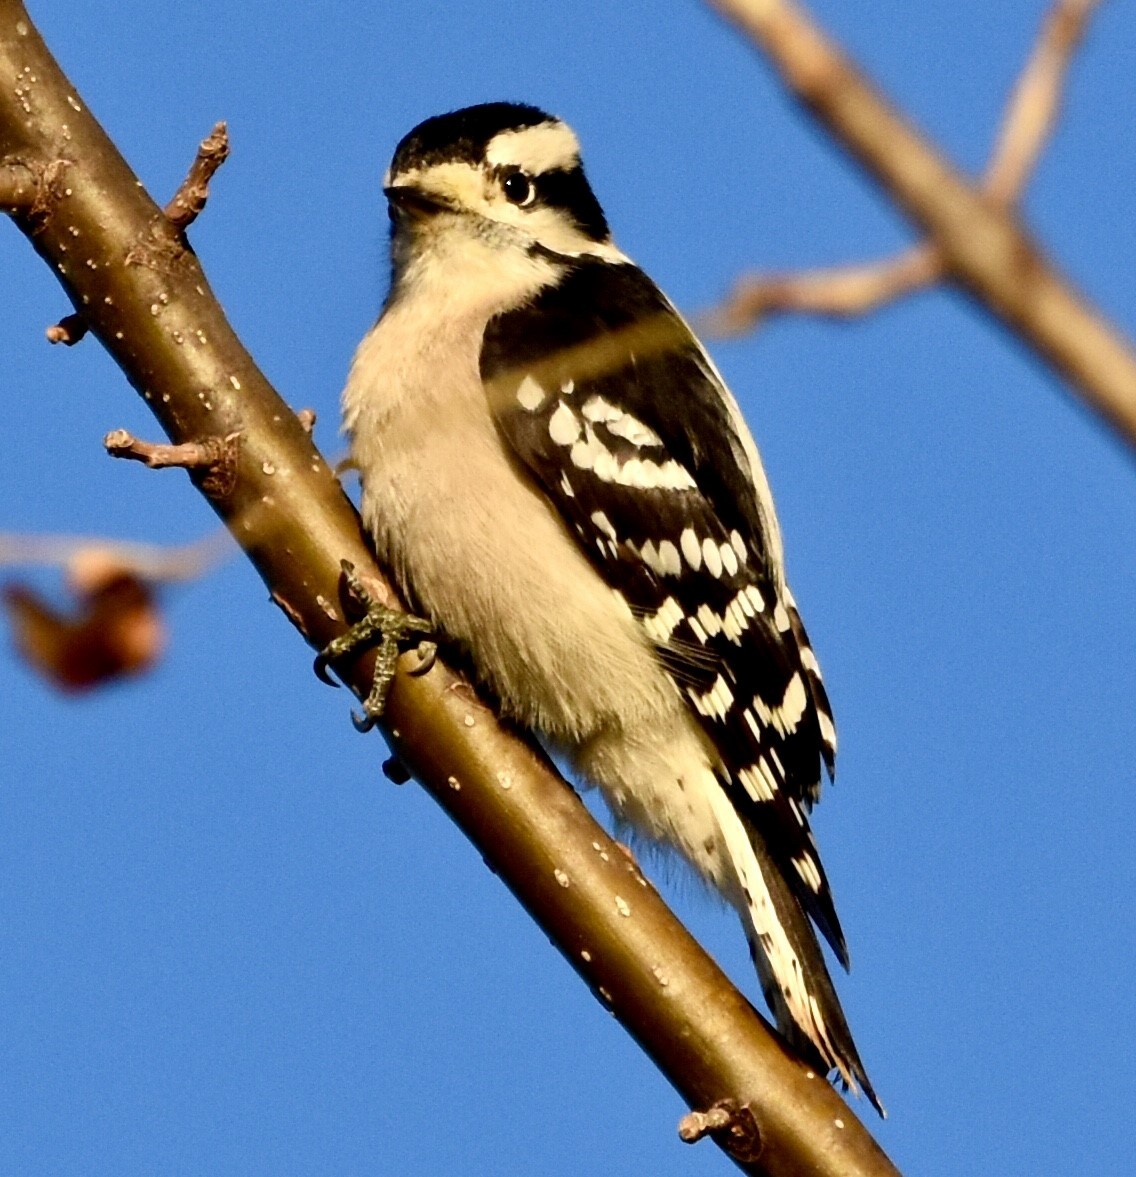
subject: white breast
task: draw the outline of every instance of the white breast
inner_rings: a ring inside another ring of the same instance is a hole
[[[510,459],[488,410],[478,364],[483,327],[492,309],[515,304],[549,278],[539,262],[503,276],[499,255],[484,258],[486,270],[478,271],[476,255],[465,252],[465,274],[447,260],[445,284],[434,285],[430,266],[411,281],[359,347],[344,395],[345,420],[363,479],[363,513],[380,555],[417,607],[468,651],[481,676],[513,715],[561,744],[576,745],[603,730],[679,713],[682,705],[626,604],[601,579],[582,554],[557,513]]]

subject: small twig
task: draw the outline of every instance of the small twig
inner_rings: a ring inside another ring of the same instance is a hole
[[[787,275],[774,275],[740,280],[724,303],[701,317],[706,332],[719,335],[739,334],[753,327],[769,314],[790,312],[807,313],[842,318],[855,317],[933,283],[942,276],[942,261],[938,250],[928,243],[921,243],[892,258],[875,262]]]
[[[731,1099],[723,1099],[704,1112],[691,1112],[680,1120],[678,1131],[680,1137],[685,1143],[694,1144],[708,1135],[715,1138],[724,1149],[737,1160],[749,1165],[757,1161],[762,1151],[762,1140],[752,1109]]]
[[[48,341],[53,344],[63,344],[67,346],[73,346],[83,339],[89,330],[89,325],[86,319],[81,313],[76,312],[66,316],[56,324],[47,328],[45,334]]]
[[[707,1111],[698,1111],[690,1112],[679,1121],[678,1133],[683,1142],[691,1144],[696,1143],[709,1134],[727,1129],[732,1121],[734,1114],[733,1109],[725,1103],[715,1105]]]
[[[236,432],[225,437],[212,436],[178,444],[151,443],[136,438],[124,429],[109,432],[103,440],[109,456],[141,462],[151,468],[179,467],[192,471],[205,471],[199,483],[203,491],[211,498],[226,498],[232,493],[237,477],[237,449],[240,435]]]
[[[183,230],[195,220],[206,204],[209,193],[209,184],[213,176],[228,157],[230,149],[226,123],[221,120],[201,143],[194,161],[185,179],[172,199],[163,210],[166,218],[176,229]]]
[[[992,200],[1004,207],[1009,207],[1019,199],[1044,147],[1054,128],[1069,64],[1099,0],[1057,0],[1045,18],[1040,36],[1029,61],[1020,76],[1009,102],[998,139],[985,175],[984,188]]]
[[[794,312],[841,318],[855,317],[938,282],[945,274],[941,252],[932,242],[923,241],[893,257],[873,262],[781,275],[761,275],[740,279],[723,303],[700,317],[709,333],[735,336],[755,327],[772,314]],[[994,205],[1008,209],[1018,201],[1054,127],[1068,67],[1089,19],[1101,0],[1055,0],[1045,19],[1036,44],[1006,106],[998,138],[985,172],[982,187]]]
[[[201,441],[188,442],[175,445],[147,442],[136,438],[124,429],[109,432],[103,441],[109,456],[139,461],[152,468],[177,467],[192,469],[213,466],[223,455],[223,441],[219,438],[207,438]]]

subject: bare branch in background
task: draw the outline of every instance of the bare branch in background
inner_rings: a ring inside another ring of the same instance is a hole
[[[739,280],[725,301],[702,316],[708,330],[724,335],[738,335],[759,325],[766,318],[777,313],[804,313],[839,318],[853,318],[940,281],[945,277],[943,258],[932,241],[924,241],[887,260],[789,274],[749,276]],[[983,190],[995,205],[1009,209],[1018,202],[1055,125],[1068,67],[1098,0],[1058,0],[1045,18],[1036,46],[1008,102],[996,145],[984,175]]]
[[[1008,208],[1019,201],[1034,168],[1055,127],[1069,64],[1083,36],[1087,22],[1099,4],[1099,0],[1057,0],[1045,18],[1037,44],[1012,94],[992,158],[986,170],[983,187],[990,199]]]
[[[788,88],[862,165],[927,236],[926,245],[941,266],[941,276],[962,287],[1047,362],[1132,445],[1136,447],[1136,357],[1128,340],[1057,272],[1019,222],[1013,208],[1052,128],[1068,63],[1098,0],[1058,0],[1049,14],[1038,45],[1012,97],[984,188],[970,185],[886,100],[792,0],[709,0],[768,54]],[[861,310],[880,305],[880,288],[906,293],[924,284],[901,280],[911,254],[896,260],[858,267],[742,283],[713,318],[737,330],[776,310],[806,309],[814,313],[849,314],[848,274],[875,279],[861,282]]]
[[[891,259],[870,263],[791,274],[762,276],[740,280],[731,294],[721,305],[701,315],[698,322],[709,332],[721,335],[738,335],[750,330],[771,314],[793,312],[840,318],[855,317],[938,281],[942,275],[941,260],[933,246],[922,244],[913,247]]]
[[[73,585],[80,585],[98,578],[95,570],[101,564],[109,564],[146,580],[159,583],[171,583],[193,580],[205,574],[235,550],[228,532],[222,528],[190,544],[169,547],[158,545],[117,541],[98,537],[44,535],[0,534],[0,567],[21,565],[63,567]]]

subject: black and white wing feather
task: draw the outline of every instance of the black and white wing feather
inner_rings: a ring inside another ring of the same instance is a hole
[[[761,503],[765,477],[753,469],[752,446],[729,393],[689,328],[650,279],[638,267],[585,257],[568,260],[566,276],[523,307],[491,319],[484,336],[480,367],[494,417],[512,452],[556,507],[603,578],[623,595],[655,645],[659,656],[722,757],[718,773],[733,804],[759,834],[804,910],[810,915],[846,968],[848,953],[807,817],[819,793],[821,760],[833,771],[835,732],[816,661],[784,581],[771,506]]]

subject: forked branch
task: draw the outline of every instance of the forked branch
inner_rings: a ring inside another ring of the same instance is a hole
[[[1129,342],[1059,274],[1021,225],[1015,213],[1016,202],[1052,129],[1069,61],[1098,0],[1057,0],[1044,25],[1040,40],[1012,96],[984,185],[971,185],[884,98],[793,0],[710,0],[766,52],[793,93],[878,182],[926,236],[926,244],[889,261],[798,276],[777,276],[765,289],[744,283],[719,313],[718,320],[736,331],[774,310],[797,309],[840,315],[854,314],[941,277],[960,285],[1053,367],[1132,444],[1136,447],[1136,357]],[[932,251],[920,260],[918,249]]]

